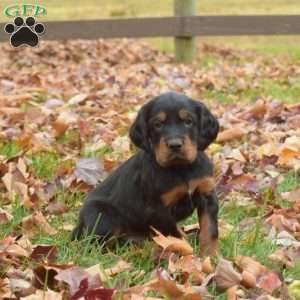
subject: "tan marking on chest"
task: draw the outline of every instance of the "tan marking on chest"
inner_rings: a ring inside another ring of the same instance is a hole
[[[191,180],[188,184],[184,183],[175,187],[161,196],[161,199],[165,207],[176,205],[175,204],[184,197],[189,194],[191,195],[196,191],[201,194],[202,193],[207,194],[211,192],[214,188],[214,181],[213,177],[203,177],[205,178],[200,178]]]
[[[208,194],[212,192],[215,186],[215,182],[213,177],[209,176],[211,177],[206,177],[194,179],[189,182],[190,189],[193,191],[198,190],[196,191],[200,194]]]
[[[161,199],[164,205],[165,206],[167,207],[173,205],[187,194],[188,190],[188,188],[186,184],[182,184],[175,187],[171,190],[165,193],[161,196]]]

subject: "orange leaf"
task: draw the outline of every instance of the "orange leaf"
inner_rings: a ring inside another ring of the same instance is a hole
[[[36,213],[27,217],[23,218],[22,223],[22,231],[26,234],[31,237],[40,232],[43,232],[52,235],[56,234],[58,232],[53,228],[52,228],[45,218],[42,213],[38,212],[36,212]]]
[[[241,138],[242,137],[247,133],[245,130],[239,127],[233,127],[235,128],[227,129],[219,133],[217,137],[217,142],[222,143],[230,141]]]
[[[105,272],[107,276],[114,276],[126,270],[132,269],[130,268],[133,266],[129,263],[123,260],[119,260],[115,266],[110,268],[105,269]]]
[[[169,250],[168,251],[181,253],[183,255],[189,255],[193,253],[193,249],[189,243],[186,240],[177,238],[172,236],[165,236],[154,228],[151,229],[157,234],[157,235],[153,237],[153,240],[160,246],[165,250]]]
[[[265,274],[258,280],[258,286],[263,289],[270,293],[271,293],[276,289],[280,287],[282,283],[277,274],[273,272],[269,272]]]
[[[238,284],[241,282],[242,278],[241,274],[236,271],[233,267],[232,262],[229,261],[222,258],[216,268],[215,280],[217,285],[221,290],[225,290]]]
[[[70,125],[61,121],[56,121],[52,123],[52,126],[55,132],[55,137],[58,138],[60,137],[65,133],[69,126]]]
[[[174,253],[169,258],[169,264],[168,268],[171,273],[176,273],[176,274],[180,273],[184,275],[182,276],[187,278],[184,279],[190,278],[189,282],[190,281],[193,284],[198,285],[202,283],[204,279],[204,275],[202,272],[202,263],[200,258],[193,255],[191,255],[183,256],[177,259]]]
[[[237,292],[238,286],[234,286],[230,288],[227,291],[227,300],[236,300],[238,299]]]
[[[242,273],[242,280],[241,284],[245,286],[247,288],[254,288],[256,285],[256,277],[251,273],[245,270]]]
[[[244,271],[246,271],[250,273],[256,278],[262,274],[267,271],[266,267],[261,264],[250,257],[244,256],[237,256],[235,260],[235,263]]]

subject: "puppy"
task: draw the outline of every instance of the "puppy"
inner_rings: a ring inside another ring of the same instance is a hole
[[[141,108],[129,132],[130,138],[134,145],[140,149],[136,154],[118,168],[88,196],[80,212],[80,218],[78,226],[73,231],[72,238],[77,239],[86,234],[93,234],[100,237],[121,236],[149,237],[152,233],[151,226],[165,234],[181,238],[182,234],[176,223],[190,216],[197,208],[200,227],[200,241],[202,253],[212,255],[217,252],[218,232],[218,201],[214,190],[213,165],[203,151],[214,141],[218,133],[219,125],[217,120],[203,103],[194,100],[182,94],[168,92],[152,99]]]

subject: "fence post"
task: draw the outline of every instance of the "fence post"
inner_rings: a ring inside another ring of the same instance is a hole
[[[196,56],[196,42],[195,37],[175,37],[175,54],[176,60],[177,62],[188,63],[192,63]],[[196,13],[196,4],[197,0],[174,0],[174,12],[175,16],[188,16],[195,15]]]

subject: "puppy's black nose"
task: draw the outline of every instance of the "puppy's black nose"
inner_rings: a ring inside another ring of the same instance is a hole
[[[167,141],[167,145],[171,150],[176,151],[180,150],[183,144],[183,140],[179,138],[172,138],[174,139],[170,139]]]

